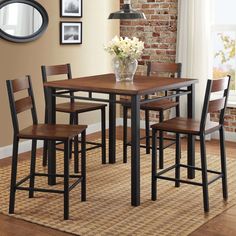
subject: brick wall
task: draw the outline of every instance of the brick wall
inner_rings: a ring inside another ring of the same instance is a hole
[[[176,54],[177,25],[177,13],[178,0],[131,0],[132,6],[135,10],[139,10],[145,13],[147,20],[122,20],[120,26],[120,35],[124,37],[126,36],[131,37],[137,37],[141,40],[145,42],[145,48],[144,52],[140,61],[141,63],[138,68],[137,73],[142,74],[146,73],[145,61],[175,62]],[[236,132],[236,108],[228,108],[226,114],[226,121],[225,123],[227,131]],[[151,121],[157,121],[159,115],[155,112],[150,114]],[[212,114],[211,117],[212,120],[216,120],[218,114]],[[144,115],[145,114],[141,113],[141,119],[144,119]],[[121,7],[123,4],[123,0],[121,0]]]
[[[139,10],[145,13],[147,20],[121,20],[120,31],[121,36],[136,37],[145,42],[145,48],[144,52],[140,61],[145,65],[145,61],[147,61],[174,62],[176,55],[176,49],[177,15],[177,0],[131,0],[132,6],[135,10]],[[139,73],[145,73],[145,66],[140,65],[137,71]],[[121,0],[121,5],[123,4],[123,0]]]
[[[228,108],[226,109],[225,118],[225,130],[231,132],[236,132],[236,108]],[[216,121],[216,123],[219,119],[219,113],[215,113],[211,114],[211,119],[212,121]]]

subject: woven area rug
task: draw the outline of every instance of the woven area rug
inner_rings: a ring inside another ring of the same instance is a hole
[[[112,165],[102,165],[101,162],[99,149],[92,150],[87,153],[87,202],[80,202],[80,185],[70,192],[70,220],[66,221],[63,220],[63,196],[58,194],[36,193],[34,199],[28,199],[28,192],[21,191],[17,191],[16,200],[16,208],[14,217],[77,235],[187,235],[209,220],[236,203],[236,160],[232,159],[227,160],[228,171],[229,199],[227,203],[222,200],[221,181],[218,181],[209,186],[210,200],[210,213],[204,214],[202,201],[202,191],[201,187],[182,184],[180,188],[175,188],[173,182],[161,180],[158,183],[158,200],[154,202],[150,200],[150,191],[151,185],[150,181],[151,159],[151,155],[146,155],[144,149],[141,149],[141,206],[133,208],[130,204],[130,157],[127,164],[122,164],[122,143],[117,140],[117,163]],[[10,166],[0,168],[0,212],[7,215],[9,192]],[[18,174],[19,178],[26,175],[29,171],[29,161],[23,161],[19,163]],[[168,148],[165,153],[165,165],[171,165],[174,161],[174,149]],[[208,157],[208,167],[215,169],[219,169],[219,157],[212,155]],[[62,153],[58,151],[58,173],[63,171]],[[36,179],[36,186],[46,186],[47,180],[41,176]],[[39,155],[37,166],[38,171],[47,171],[41,167],[41,158]],[[58,184],[55,188],[61,188],[62,179],[58,179]],[[182,157],[182,162],[186,161],[186,154],[184,151]],[[197,152],[196,157],[196,161],[199,166],[199,155]],[[186,177],[186,172],[183,168],[182,173],[182,177]],[[197,179],[200,180],[200,174],[197,174]]]

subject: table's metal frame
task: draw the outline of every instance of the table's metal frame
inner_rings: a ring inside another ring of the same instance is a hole
[[[148,102],[151,100],[158,100],[162,99],[166,97],[158,98],[148,100],[141,100],[141,95],[137,94],[129,95],[127,96],[131,96],[131,164],[131,205],[136,206],[140,206],[140,104]],[[116,103],[120,103],[116,99],[116,93],[109,93],[109,100],[103,99],[92,98],[91,92],[89,98],[76,96],[74,97],[86,100],[91,100],[107,102],[109,103],[109,163],[116,163]],[[56,123],[56,111],[55,113],[56,96],[61,97],[69,97],[69,95],[64,95],[63,92],[56,92],[57,89],[53,87],[46,87],[47,94],[48,114],[48,119],[49,123]],[[179,90],[179,94],[173,94],[167,97],[173,97],[178,96],[187,95],[187,114],[188,118],[194,118],[195,114],[195,85],[194,83],[189,86],[187,86],[187,90]],[[48,147],[49,158],[48,161],[48,171],[50,176],[48,180],[48,184],[52,185],[56,184],[56,179],[53,175],[56,171],[56,159],[55,142],[50,140]],[[194,146],[195,139],[193,135],[188,135],[188,148],[187,161],[189,166],[195,166],[195,150]],[[195,176],[195,172],[193,168],[188,168],[188,178],[193,179]],[[97,91],[94,93],[98,93]]]

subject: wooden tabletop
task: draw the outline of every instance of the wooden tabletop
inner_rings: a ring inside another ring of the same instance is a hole
[[[171,78],[151,76],[135,76],[133,82],[115,82],[115,74],[102,74],[104,75],[99,75],[83,77],[79,78],[74,78],[70,80],[65,80],[55,81],[44,83],[44,87],[51,87],[51,88],[76,90],[93,92],[108,93],[112,93],[122,95],[143,95],[159,91],[168,90],[179,88],[192,85],[192,84],[197,83],[198,80],[194,79],[176,78]]]

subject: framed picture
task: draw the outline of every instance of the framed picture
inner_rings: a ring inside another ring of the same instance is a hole
[[[77,17],[81,18],[82,16],[82,0],[60,0],[60,16],[63,17]]]
[[[63,44],[82,44],[82,22],[60,22],[60,43]]]

